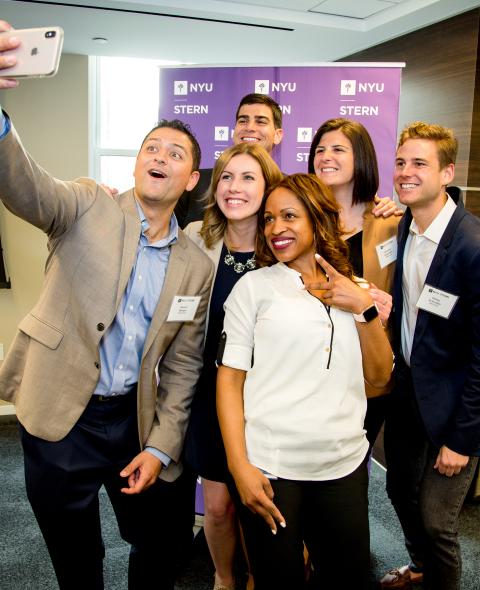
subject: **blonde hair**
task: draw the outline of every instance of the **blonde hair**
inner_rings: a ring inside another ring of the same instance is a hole
[[[402,131],[400,135],[397,148],[403,145],[409,139],[424,139],[436,142],[439,162],[441,170],[451,163],[455,164],[458,150],[458,142],[451,129],[443,127],[437,124],[430,124],[420,121],[416,121],[406,126]]]
[[[226,167],[233,157],[242,154],[248,155],[259,163],[265,183],[265,191],[267,191],[271,186],[280,181],[283,176],[277,165],[266,150],[261,145],[246,143],[240,143],[225,150],[220,156],[214,166],[210,185],[205,196],[207,203],[203,223],[200,231],[200,235],[204,241],[207,248],[211,249],[219,240],[223,239],[227,225],[227,219],[218,206],[216,199],[216,190],[222,174]]]
[[[349,278],[353,279],[353,269],[348,257],[348,246],[342,238],[342,229],[339,214],[339,206],[330,188],[313,174],[304,174],[299,173],[284,177],[277,185],[271,187],[264,197],[259,213],[259,228],[257,233],[256,250],[256,258],[259,265],[263,267],[278,262],[268,245],[264,235],[265,224],[264,215],[266,202],[270,194],[277,188],[284,188],[292,192],[305,207],[312,226],[316,251],[340,273]]]

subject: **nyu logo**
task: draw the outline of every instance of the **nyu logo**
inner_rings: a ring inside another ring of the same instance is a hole
[[[188,81],[184,80],[182,81],[174,81],[174,95],[187,95],[188,93]]]
[[[194,93],[213,92],[213,83],[201,82],[194,83],[190,83],[187,81],[184,80],[180,81],[174,81],[174,95],[187,95],[190,91],[190,93]]]
[[[209,93],[213,91],[213,83],[201,82],[197,82],[199,83],[190,83],[189,87],[189,91],[193,93],[198,93],[207,92]]]
[[[355,80],[341,80],[340,95],[356,95],[356,93],[380,93],[384,92],[385,86],[384,82],[358,82]]]
[[[297,142],[306,143],[311,143],[312,139],[312,128],[308,128],[301,127],[297,128]]]
[[[385,85],[382,81],[382,83],[376,82],[364,82],[366,83],[359,82],[358,85],[358,92],[361,93],[382,93],[384,90]]]
[[[215,141],[223,141],[228,142],[229,140],[229,127],[227,126],[215,126],[214,131],[214,137]]]
[[[270,81],[268,80],[255,80],[255,93],[264,94],[269,94],[270,88]]]
[[[268,80],[255,80],[255,92],[262,94],[269,94],[270,90],[273,92],[296,92],[296,82],[271,82]]]
[[[355,95],[356,93],[356,80],[341,80],[340,94],[343,95]]]
[[[271,88],[273,93],[274,91],[281,92],[295,92],[296,90],[296,82],[272,82]]]

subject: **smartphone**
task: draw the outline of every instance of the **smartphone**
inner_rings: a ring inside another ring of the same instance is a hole
[[[43,28],[21,29],[13,29],[9,31],[0,33],[1,36],[18,37],[21,42],[20,46],[15,49],[3,52],[3,55],[15,55],[17,59],[16,65],[4,70],[0,70],[0,75],[7,77],[39,77],[52,76],[56,74],[58,69],[63,43],[64,36],[63,29],[59,27],[45,27]]]

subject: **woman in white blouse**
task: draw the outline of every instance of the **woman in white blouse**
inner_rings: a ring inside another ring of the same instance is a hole
[[[217,383],[217,409],[229,467],[238,493],[238,507],[256,590],[300,589],[304,586],[303,541],[307,547],[315,570],[326,588],[352,588],[369,588],[369,542],[366,456],[369,447],[363,427],[366,404],[364,380],[379,388],[389,381],[392,368],[392,352],[370,293],[355,283],[339,221],[338,206],[327,186],[313,175],[297,174],[285,178],[266,196],[259,214],[260,227],[257,236],[257,260],[266,267],[249,273],[238,282],[225,303],[224,348]]]

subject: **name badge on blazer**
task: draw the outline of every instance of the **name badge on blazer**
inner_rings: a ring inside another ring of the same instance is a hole
[[[380,266],[382,269],[389,265],[397,260],[397,240],[396,236],[394,236],[381,243],[376,246],[376,251]]]
[[[175,295],[172,302],[167,319],[167,322],[180,321],[191,321],[194,319],[196,311],[200,302],[200,296],[193,296]]]
[[[459,297],[455,295],[431,286],[426,283],[416,305],[418,308],[437,315],[446,319],[448,319]]]

